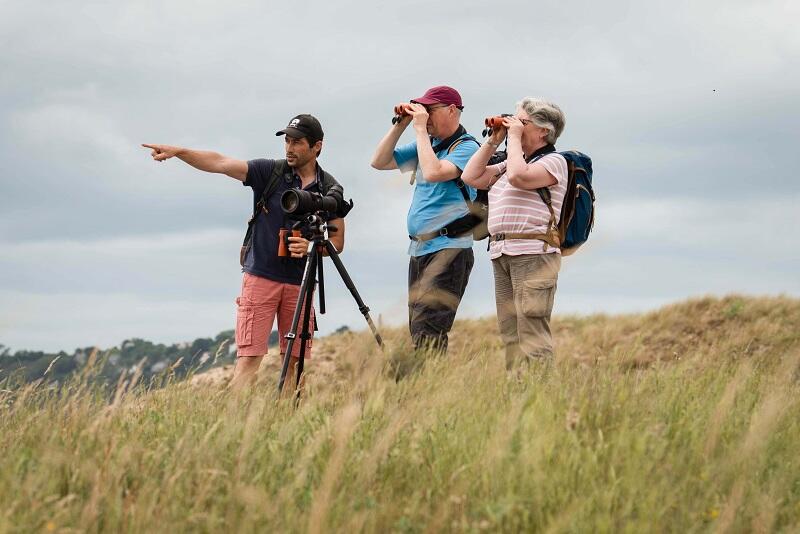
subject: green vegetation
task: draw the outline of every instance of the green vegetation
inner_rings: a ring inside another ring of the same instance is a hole
[[[88,362],[99,357],[102,361],[98,371],[91,375],[94,380],[105,385],[115,385],[123,375],[139,372],[144,383],[148,383],[167,369],[176,377],[184,377],[191,372],[201,372],[216,366],[233,363],[235,358],[232,348],[233,330],[220,332],[215,338],[198,338],[194,342],[169,345],[159,344],[136,338],[124,341],[119,347],[103,350],[94,347],[80,348],[69,354],[63,351],[54,354],[37,351],[20,350],[12,353],[0,344],[0,381],[12,377],[11,384],[29,383],[40,380],[51,386],[56,386],[81,373]],[[277,330],[270,339],[277,343]]]
[[[56,389],[37,382],[17,389],[0,385],[0,531],[177,532],[261,531],[360,532],[534,531],[551,532],[797,532],[800,528],[800,304],[791,298],[701,298],[638,316],[560,317],[553,326],[559,348],[555,365],[507,373],[493,319],[458,321],[447,358],[430,359],[420,371],[397,383],[387,376],[385,359],[368,333],[343,333],[317,342],[309,371],[307,395],[296,410],[289,401],[275,401],[276,363],[268,367],[254,389],[238,396],[218,385],[186,380],[148,391],[135,376],[122,376],[112,403],[91,386],[91,365]],[[408,349],[405,331],[385,331],[389,354],[401,354]]]

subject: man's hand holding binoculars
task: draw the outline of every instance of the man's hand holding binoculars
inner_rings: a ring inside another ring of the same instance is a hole
[[[420,131],[425,134],[427,134],[427,125],[429,116],[429,112],[422,104],[410,103],[406,105],[407,112],[412,118],[413,126],[415,130]]]
[[[406,102],[398,104],[394,107],[394,116],[392,120],[392,123],[404,129],[413,119],[413,117],[410,111],[410,107],[412,104]]]
[[[428,109],[424,105],[416,103],[400,103],[394,107],[394,111],[395,115],[392,122],[404,128],[412,121],[415,129],[424,133],[427,132],[427,126],[429,115]]]

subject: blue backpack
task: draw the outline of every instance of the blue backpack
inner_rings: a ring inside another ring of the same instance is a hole
[[[560,248],[562,256],[567,256],[572,254],[587,240],[594,223],[594,202],[595,198],[592,186],[592,163],[590,158],[581,152],[573,151],[557,152],[564,157],[567,163],[568,171],[568,178],[567,187],[563,201],[559,221],[557,225],[554,209],[552,205],[550,192],[548,187],[540,187],[537,191],[550,212],[550,219],[547,232],[536,236],[551,246]],[[550,152],[554,152],[552,145],[529,161],[535,161]]]
[[[559,233],[561,244],[561,252],[563,256],[567,256],[575,252],[588,238],[594,224],[595,216],[594,206],[595,196],[592,185],[592,162],[590,157],[578,151],[559,152],[567,161],[569,178],[561,212],[559,224]]]
[[[592,162],[589,156],[577,151],[557,152],[566,159],[568,170],[568,180],[558,225],[552,203],[548,186],[536,189],[551,214],[546,233],[537,234],[536,238],[544,241],[552,247],[561,249],[562,256],[572,255],[587,239],[594,225],[594,207],[595,197],[592,185]],[[533,162],[548,154],[556,151],[554,145],[547,145],[533,154],[526,162]],[[488,161],[489,166],[507,160],[507,151],[497,151]],[[487,192],[479,189],[477,201],[481,201],[481,193],[483,193],[484,203],[488,206]]]

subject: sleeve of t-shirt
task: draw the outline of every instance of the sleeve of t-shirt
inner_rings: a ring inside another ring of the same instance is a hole
[[[442,159],[453,163],[461,171],[463,171],[473,154],[477,151],[479,147],[477,143],[469,139],[466,139],[458,144],[453,150]]]
[[[414,170],[416,168],[418,159],[417,150],[417,143],[416,141],[397,147],[393,150],[393,157],[399,168],[402,172],[406,172]]]
[[[267,159],[254,159],[247,162],[248,168],[247,175],[243,185],[251,187],[255,190],[263,190],[274,168],[275,160]]]
[[[568,177],[568,173],[567,164],[565,158],[559,154],[548,154],[537,161],[536,163],[540,164],[557,180],[558,184],[566,184]]]

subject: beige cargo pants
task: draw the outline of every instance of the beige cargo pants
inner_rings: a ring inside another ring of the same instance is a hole
[[[507,369],[511,369],[523,361],[551,361],[553,356],[553,345],[550,327],[550,321],[561,263],[561,254],[551,253],[549,254],[528,254],[517,256],[503,255],[492,261],[494,273],[497,316],[501,337],[505,345]]]

